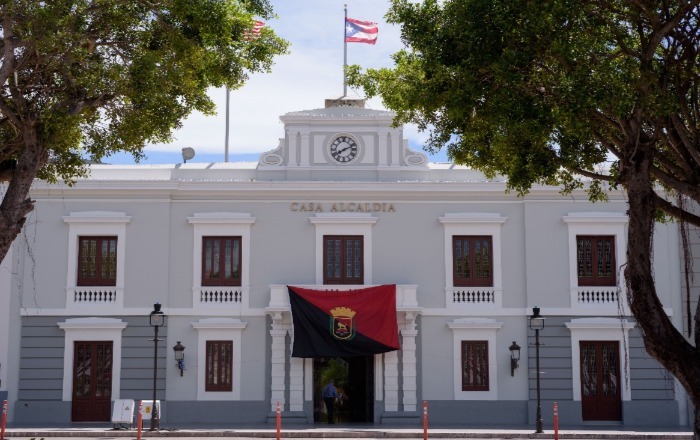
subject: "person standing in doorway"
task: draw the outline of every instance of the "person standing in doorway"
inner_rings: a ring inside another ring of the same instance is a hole
[[[339,397],[338,391],[334,385],[334,380],[330,379],[327,384],[322,391],[322,397],[326,406],[328,421],[329,424],[334,424],[334,405],[336,401]]]

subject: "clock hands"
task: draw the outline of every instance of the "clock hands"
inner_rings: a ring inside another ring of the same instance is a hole
[[[346,150],[352,147],[352,145],[348,144],[346,144],[346,146],[337,150],[337,154],[340,155]]]

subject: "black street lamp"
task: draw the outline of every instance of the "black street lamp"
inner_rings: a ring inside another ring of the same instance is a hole
[[[540,345],[539,338],[539,331],[543,329],[545,318],[540,315],[540,308],[536,306],[533,309],[533,314],[529,319],[529,325],[531,329],[535,331],[536,362],[536,395],[537,399],[536,420],[536,433],[538,434],[543,433],[542,413],[541,406],[540,368],[540,358],[539,349]]]
[[[156,403],[157,375],[157,364],[158,342],[159,341],[158,336],[159,327],[165,326],[166,316],[161,310],[161,303],[154,303],[154,310],[150,313],[149,320],[150,325],[154,328],[154,349],[153,384],[153,394],[150,431],[155,431],[159,429],[159,425],[160,417]]]

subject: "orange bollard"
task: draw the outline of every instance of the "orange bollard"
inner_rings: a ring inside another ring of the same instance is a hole
[[[6,399],[3,403],[2,411],[2,415],[0,431],[0,440],[4,440],[5,427],[6,425],[7,413],[8,403]]]
[[[427,401],[423,401],[423,439],[426,440],[428,439],[428,405]]]
[[[137,419],[137,440],[141,440],[142,424],[142,413],[143,401],[141,400],[140,399],[139,403]]]
[[[553,407],[553,414],[554,434],[554,440],[558,440],[558,406],[556,402],[554,402]]]
[[[281,440],[281,408],[279,400],[277,403],[276,410],[276,424],[277,440]]]

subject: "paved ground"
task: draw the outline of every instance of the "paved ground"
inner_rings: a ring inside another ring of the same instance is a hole
[[[315,425],[311,427],[282,427],[281,438],[308,439],[329,438],[334,440],[347,439],[422,439],[424,435],[423,429],[399,427],[370,426],[366,427],[337,425],[332,427]],[[100,427],[71,426],[67,427],[38,427],[6,428],[5,437],[15,440],[51,438],[53,440],[79,438],[104,440],[119,438],[137,438],[136,429],[115,429]],[[561,430],[557,433],[559,439],[624,440],[640,440],[644,439],[663,440],[692,440],[691,431],[681,431],[670,429],[665,431],[638,429],[627,427],[621,428],[601,429],[597,427],[592,429]],[[274,426],[265,425],[264,427],[233,429],[229,428],[207,429],[182,428],[178,429],[166,429],[152,432],[147,429],[142,432],[141,438],[148,439],[159,437],[186,437],[190,440],[207,439],[214,437],[234,437],[239,440],[268,438],[273,440],[278,436]],[[486,429],[428,428],[428,437],[438,439],[466,438],[475,439],[556,439],[553,429],[545,429],[543,434],[535,434],[532,428],[524,427],[520,429]]]

